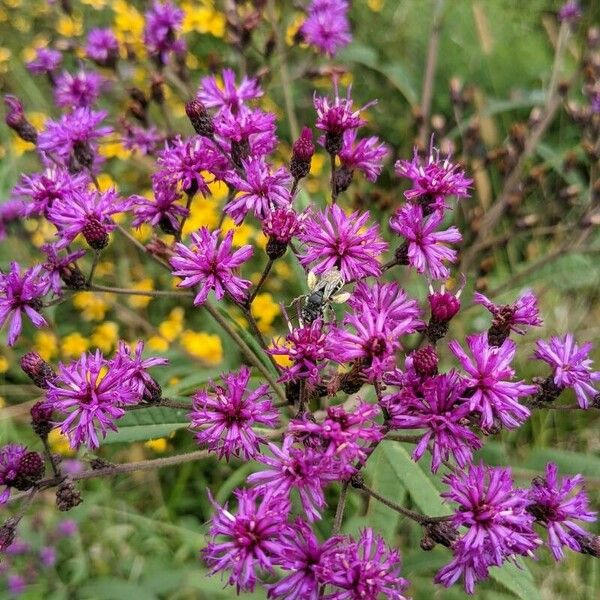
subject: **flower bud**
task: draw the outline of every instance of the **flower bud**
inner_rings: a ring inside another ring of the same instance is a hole
[[[4,552],[14,542],[16,534],[16,529],[18,521],[14,518],[9,518],[0,529],[0,552]]]
[[[37,141],[37,132],[31,123],[26,118],[23,106],[21,102],[16,96],[10,95],[6,95],[3,97],[8,109],[5,119],[6,124],[17,133],[20,138],[24,140],[35,144]]]
[[[80,492],[76,489],[71,477],[66,477],[64,481],[58,486],[56,494],[56,503],[59,510],[63,512],[66,512],[79,505],[82,501]]]
[[[43,438],[47,437],[53,426],[51,420],[53,410],[42,402],[38,402],[32,406],[30,410],[31,418],[31,424],[33,429],[36,434]]]
[[[98,251],[103,249],[108,245],[109,239],[109,235],[105,226],[95,217],[90,217],[82,230],[82,234],[91,248]]]
[[[436,374],[438,370],[438,366],[439,358],[433,346],[429,345],[413,352],[411,355],[413,361],[413,365],[417,373],[422,376],[432,376]]]
[[[48,381],[54,379],[55,374],[51,366],[45,361],[41,357],[38,353],[32,351],[25,354],[21,359],[20,364],[22,369],[30,378],[37,387],[44,389],[48,388]]]
[[[193,99],[185,105],[186,113],[192,125],[197,133],[202,136],[212,138],[214,134],[214,125],[212,117],[208,112],[205,106],[197,99]]]
[[[303,127],[300,137],[293,143],[293,153],[290,165],[290,171],[295,180],[298,180],[305,177],[309,174],[311,165],[312,157],[314,155],[315,149],[312,138],[312,131],[307,127]]]

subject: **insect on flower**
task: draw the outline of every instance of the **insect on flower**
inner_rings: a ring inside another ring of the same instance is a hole
[[[325,273],[319,278],[312,270],[308,272],[307,283],[310,293],[304,296],[304,305],[301,309],[299,317],[300,325],[310,324],[318,318],[323,318],[325,313],[325,309],[330,307],[330,303],[345,303],[350,297],[350,293],[338,293],[345,284],[345,281],[339,269],[333,268]]]

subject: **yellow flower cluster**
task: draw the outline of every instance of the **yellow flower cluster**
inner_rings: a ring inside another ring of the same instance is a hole
[[[185,330],[182,334],[180,340],[182,346],[189,354],[202,360],[208,364],[213,365],[217,365],[222,361],[223,355],[223,349],[220,337],[217,335],[204,332],[196,332],[189,330]]]
[[[131,3],[126,0],[113,0],[112,7],[115,17],[113,30],[117,39],[122,46],[129,46],[138,56],[143,57],[145,54],[145,47],[143,41],[144,17]]]
[[[221,39],[225,33],[226,20],[225,15],[214,8],[214,2],[211,0],[203,0],[199,3],[196,1],[183,2],[181,7],[184,12],[184,19],[182,25],[182,31],[184,34],[194,32],[204,34],[210,34]]]
[[[261,331],[266,333],[270,331],[272,323],[280,313],[280,306],[274,301],[273,296],[269,293],[259,293],[254,300],[251,311],[257,322],[258,326]]]

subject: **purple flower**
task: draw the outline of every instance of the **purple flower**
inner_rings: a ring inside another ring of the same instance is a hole
[[[132,151],[136,151],[143,155],[153,154],[163,140],[163,137],[158,130],[154,127],[143,128],[138,126],[134,126],[123,121],[124,134],[123,132],[122,142],[125,148]]]
[[[588,408],[590,404],[590,398],[595,398],[597,391],[593,382],[600,380],[600,371],[592,371],[592,360],[588,358],[593,345],[589,342],[584,344],[580,347],[575,343],[573,334],[568,333],[563,338],[557,337],[552,337],[549,342],[541,340],[537,341],[534,356],[550,365],[553,369],[553,378],[554,384],[562,389],[567,388],[574,389],[580,408]]]
[[[309,325],[291,330],[284,341],[275,344],[269,351],[272,355],[287,356],[293,363],[291,367],[285,368],[280,380],[284,382],[299,379],[305,379],[313,385],[319,381],[322,362],[328,358],[327,345],[327,332],[323,330],[323,323],[319,318]]]
[[[52,73],[54,71],[59,67],[62,61],[62,55],[59,51],[48,48],[39,48],[36,52],[36,58],[26,64],[27,68],[31,73],[38,74]]]
[[[351,95],[351,88],[348,88],[346,98],[340,98],[336,82],[335,87],[335,96],[332,102],[328,97],[320,97],[314,94],[313,102],[317,115],[316,127],[326,132],[325,147],[330,154],[338,154],[342,148],[343,144],[343,134],[347,131],[356,129],[367,123],[360,116],[361,111],[376,103],[376,101],[371,102],[361,108],[354,110]]]
[[[21,183],[13,188],[13,195],[28,201],[25,207],[26,215],[45,215],[56,199],[65,199],[78,190],[84,190],[88,185],[90,181],[86,173],[72,174],[60,167],[53,166],[46,169],[42,172],[29,175],[23,175]]]
[[[224,69],[222,72],[222,86],[219,85],[215,76],[209,76],[202,78],[200,86],[197,95],[198,100],[207,108],[216,108],[220,111],[226,108],[230,110],[233,115],[238,114],[247,101],[253,100],[263,95],[263,92],[257,80],[248,78],[244,76],[238,86],[236,86],[235,73],[230,69]]]
[[[15,573],[8,574],[7,581],[8,589],[11,595],[15,597],[20,596],[25,592],[27,586],[27,582],[24,577],[20,575]]]
[[[140,341],[137,342],[132,355],[132,350],[129,345],[122,341],[118,343],[117,353],[110,363],[111,367],[127,373],[127,378],[131,386],[136,389],[140,399],[150,401],[157,400],[156,395],[160,396],[160,386],[148,372],[149,368],[166,365],[169,361],[165,358],[155,357],[143,358],[144,342]]]
[[[470,410],[479,412],[482,429],[491,429],[497,420],[509,430],[519,426],[528,418],[530,411],[519,403],[517,399],[536,393],[538,388],[534,385],[528,385],[521,381],[510,381],[516,372],[510,366],[516,351],[516,344],[508,339],[499,347],[488,345],[487,332],[467,337],[467,344],[474,358],[469,358],[457,341],[450,341],[449,348],[458,359],[466,373],[464,381],[469,393],[467,393]]]
[[[0,486],[5,486],[0,495],[0,505],[6,504],[10,496],[10,488],[13,487],[20,473],[20,464],[21,460],[27,453],[27,449],[24,445],[8,444],[0,448]]]
[[[270,496],[262,498],[257,490],[237,490],[235,494],[238,501],[238,508],[235,514],[230,513],[226,505],[221,507],[210,497],[216,511],[212,519],[209,532],[211,540],[203,552],[203,556],[211,570],[211,574],[226,570],[230,571],[228,583],[236,586],[236,591],[253,591],[257,580],[257,571],[266,571],[272,574],[276,556],[280,556],[282,551],[282,535],[286,529],[286,521],[290,508],[288,500],[281,496]]]
[[[447,323],[459,312],[461,304],[460,301],[460,296],[462,292],[462,287],[454,294],[446,290],[444,285],[442,285],[440,291],[435,291],[430,284],[430,292],[428,296],[428,300],[430,307],[432,320],[439,323]]]
[[[181,196],[176,187],[168,185],[157,185],[157,180],[153,180],[154,194],[154,198],[152,199],[137,195],[133,196],[129,199],[133,204],[134,219],[132,223],[133,227],[140,227],[144,222],[155,227],[160,226],[163,231],[170,234],[176,234],[180,228],[180,218],[189,216],[189,210],[182,206],[178,203]]]
[[[238,167],[242,165],[242,160],[252,156],[264,155],[270,152],[275,148],[277,140],[276,133],[276,116],[272,113],[268,113],[258,109],[244,108],[237,113],[233,113],[231,109],[227,107],[222,109],[214,122],[216,133],[230,143],[232,158]]]
[[[163,65],[167,64],[169,53],[181,54],[185,52],[186,47],[185,40],[177,37],[177,32],[180,27],[184,17],[184,12],[169,1],[162,2],[158,0],[154,0],[152,7],[145,13],[144,43],[149,54],[155,58],[159,63]]]
[[[414,267],[420,273],[427,273],[432,279],[445,279],[449,277],[449,271],[444,262],[455,262],[457,258],[457,251],[448,247],[446,243],[457,243],[461,241],[462,237],[457,228],[453,226],[444,231],[435,231],[443,219],[442,211],[434,211],[426,220],[423,215],[423,209],[420,205],[407,204],[396,212],[389,221],[391,229],[405,238],[407,246],[407,263]]]
[[[19,220],[26,215],[26,205],[20,200],[13,199],[0,203],[0,241],[5,239],[8,233],[7,228],[11,223]]]
[[[587,532],[574,521],[583,521],[592,522],[596,520],[596,513],[589,510],[587,493],[582,489],[575,489],[584,484],[583,477],[579,475],[557,479],[558,469],[554,463],[547,463],[545,478],[537,477],[532,481],[532,485],[528,492],[528,496],[532,503],[528,509],[538,522],[548,530],[548,545],[555,559],[560,560],[565,556],[561,547],[566,546],[575,551],[581,551],[577,536],[586,536]]]
[[[400,556],[399,552],[388,547],[380,536],[376,535],[371,528],[363,530],[358,541],[348,540],[345,544],[341,544],[333,551],[328,552],[319,569],[322,578],[329,584],[340,589],[324,596],[328,600],[377,600],[383,597],[390,600],[407,600],[402,592],[410,583],[400,576]]]
[[[411,179],[413,187],[406,191],[404,195],[410,201],[422,202],[425,207],[433,206],[439,209],[444,209],[446,198],[453,196],[460,198],[465,198],[470,196],[468,189],[472,183],[472,179],[467,178],[460,166],[451,162],[449,156],[442,161],[439,154],[439,150],[431,146],[425,165],[419,155],[416,147],[414,151],[414,155],[412,161],[398,160],[395,165],[396,174],[400,177]]]
[[[133,385],[127,370],[106,360],[98,350],[95,354],[83,354],[80,359],[69,364],[59,364],[57,378],[48,381],[48,389],[45,404],[54,411],[61,413],[65,417],[60,424],[62,433],[67,436],[72,448],[79,448],[83,443],[93,450],[100,446],[98,432],[104,438],[109,430],[117,431],[115,422],[126,413],[123,407],[139,403],[138,389]]]
[[[99,250],[105,247],[108,243],[108,234],[116,227],[116,223],[112,220],[112,215],[123,212],[129,209],[131,205],[130,200],[121,199],[115,189],[110,189],[104,192],[92,189],[90,190],[76,190],[69,197],[62,199],[56,199],[49,210],[47,217],[58,229],[57,236],[61,239],[56,246],[61,248],[66,246],[74,240],[77,235],[82,234],[92,248]]]
[[[223,240],[219,242],[220,229],[211,233],[207,228],[203,227],[190,235],[195,246],[193,251],[180,243],[176,243],[175,254],[169,261],[174,269],[173,275],[184,278],[178,287],[190,287],[199,286],[199,290],[194,300],[194,305],[202,305],[206,300],[209,292],[213,288],[217,299],[222,299],[226,292],[235,301],[241,303],[246,299],[246,293],[251,284],[248,280],[242,279],[236,275],[237,269],[252,256],[253,250],[250,245],[246,245],[232,253],[232,246],[233,230],[228,231]]]
[[[352,412],[348,412],[341,406],[335,406],[327,408],[327,415],[323,423],[317,423],[304,417],[291,420],[288,426],[288,432],[293,434],[299,440],[306,444],[322,448],[326,456],[338,460],[339,464],[330,466],[339,470],[339,478],[346,477],[354,473],[353,460],[364,461],[367,457],[366,448],[372,442],[379,441],[383,436],[381,426],[376,423],[375,419],[380,412],[379,406],[366,403],[359,399],[359,404]]]
[[[23,312],[29,318],[35,327],[39,328],[47,325],[46,321],[40,313],[42,306],[41,298],[48,292],[48,281],[42,274],[42,266],[38,265],[21,273],[21,268],[17,262],[11,262],[10,270],[6,273],[0,272],[0,328],[10,319],[7,341],[8,346],[13,346],[21,332]]]
[[[431,443],[432,449],[432,458],[431,469],[435,474],[443,461],[447,461],[451,455],[462,469],[472,462],[472,451],[481,448],[480,439],[464,424],[470,412],[469,403],[461,397],[465,389],[465,384],[455,372],[450,373],[429,378],[422,386],[422,399],[403,390],[397,395],[386,398],[386,406],[391,417],[390,424],[393,428],[404,429],[422,429],[426,431],[415,448],[412,455],[415,461],[420,459]]]
[[[363,172],[366,178],[374,183],[381,173],[383,167],[383,163],[389,154],[389,148],[376,137],[371,137],[362,139],[357,143],[355,143],[357,134],[356,130],[347,130],[343,136],[343,145],[339,155],[342,165],[351,170],[358,169]]]
[[[267,211],[262,221],[262,228],[264,235],[272,239],[281,244],[287,245],[292,238],[297,236],[304,231],[305,223],[309,213],[306,211],[298,215],[290,205],[283,205],[282,207]]]
[[[350,43],[352,39],[350,31],[350,26],[347,15],[349,3],[345,0],[313,0],[308,10],[308,17],[301,27],[301,32],[306,42],[314,46],[321,52],[331,57],[335,55],[337,51]]]
[[[219,457],[242,456],[246,459],[252,458],[257,454],[260,444],[266,440],[252,429],[253,425],[260,424],[270,427],[277,427],[279,419],[268,391],[268,385],[264,384],[253,390],[247,390],[251,371],[243,366],[239,371],[222,375],[223,386],[210,383],[209,391],[199,390],[194,397],[193,411],[189,415],[193,428],[200,428],[196,435],[196,442],[218,453]]]
[[[74,75],[66,71],[57,79],[54,91],[55,101],[57,106],[65,108],[90,107],[97,101],[103,88],[107,83],[105,79],[97,73],[81,70]]]
[[[381,268],[378,258],[387,248],[387,244],[380,238],[378,225],[374,224],[365,229],[369,216],[369,211],[363,213],[355,212],[348,217],[338,205],[332,205],[308,217],[304,232],[297,237],[306,244],[306,253],[299,258],[303,267],[313,263],[312,270],[317,274],[325,273],[335,267],[339,268],[345,281],[359,280],[368,276],[380,276]]]
[[[268,446],[273,456],[260,455],[258,460],[270,468],[266,470],[251,474],[247,480],[249,484],[256,485],[258,490],[267,496],[282,495],[287,498],[290,494],[292,489],[297,489],[305,516],[310,521],[320,520],[320,513],[326,505],[323,488],[327,483],[336,479],[338,475],[330,469],[331,459],[327,460],[322,453],[311,448],[294,447],[294,438],[291,434],[284,438],[281,448],[269,442]]]
[[[487,577],[489,566],[499,566],[506,560],[516,554],[528,556],[542,543],[533,530],[533,517],[526,509],[531,503],[524,490],[514,489],[510,469],[489,467],[479,465],[470,467],[468,471],[446,476],[444,481],[451,488],[441,496],[458,503],[452,522],[455,527],[467,527],[467,531],[453,546],[454,560],[436,575],[436,580],[448,587],[463,575],[467,592],[473,593],[474,583]]]
[[[119,44],[112,30],[108,28],[103,29],[99,28],[95,28],[90,31],[88,35],[86,49],[86,56],[101,66],[111,67],[115,64],[119,54]]]
[[[258,219],[264,219],[270,211],[278,207],[288,207],[291,201],[289,189],[287,187],[291,182],[291,176],[285,167],[281,167],[272,173],[270,168],[262,157],[242,161],[244,177],[234,174],[229,178],[229,182],[239,193],[226,205],[225,210],[238,225],[242,223],[246,215],[251,210]]]
[[[48,288],[58,295],[62,294],[62,285],[63,281],[69,282],[71,278],[75,278],[82,275],[74,263],[86,254],[85,250],[79,250],[71,253],[67,252],[63,257],[59,255],[59,249],[56,245],[46,244],[41,248],[46,255],[47,261],[42,265],[44,269],[48,274]]]
[[[66,167],[70,161],[74,152],[80,156],[76,158],[80,164],[82,158],[93,166],[99,161],[95,144],[96,141],[112,132],[112,128],[107,126],[99,127],[107,115],[106,111],[93,111],[88,108],[77,108],[72,112],[62,116],[59,121],[48,120],[44,131],[39,134],[37,146],[40,151],[48,153],[61,160]]]
[[[518,334],[525,335],[527,327],[540,326],[544,323],[540,316],[536,297],[533,292],[527,291],[512,304],[506,305],[496,305],[484,295],[475,291],[473,299],[475,303],[482,305],[490,311],[494,318],[492,322],[492,329],[504,332],[508,335],[508,331],[513,331]],[[517,327],[520,325],[525,326],[525,328]]]
[[[579,4],[576,0],[569,0],[559,9],[558,17],[561,22],[565,22],[571,24],[575,24],[580,20],[582,16],[582,12],[581,8]]]
[[[48,568],[52,567],[56,562],[56,549],[51,546],[44,546],[40,551],[40,561],[43,567]]]
[[[268,587],[268,598],[278,600],[321,600],[320,592],[321,586],[324,582],[320,576],[321,567],[325,564],[329,555],[335,551],[338,544],[344,539],[340,536],[331,537],[321,545],[307,523],[299,519],[294,524],[285,529],[280,538],[280,553],[275,559],[276,564],[289,573],[289,574],[277,583]]]
[[[56,534],[60,537],[70,537],[76,534],[78,530],[77,522],[71,519],[65,519],[59,523],[56,527]]]
[[[208,186],[215,178],[206,180],[202,172],[211,171],[218,165],[222,165],[223,157],[217,154],[208,140],[199,136],[195,136],[187,140],[182,140],[178,137],[168,143],[165,149],[158,154],[157,162],[160,168],[153,176],[153,184],[155,188],[167,185],[173,187],[180,185],[185,192],[192,195],[198,190],[205,196],[211,194]]]

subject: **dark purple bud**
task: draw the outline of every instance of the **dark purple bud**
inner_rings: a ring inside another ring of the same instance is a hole
[[[20,364],[22,369],[30,378],[36,386],[45,389],[48,387],[48,381],[54,379],[55,374],[51,366],[45,361],[41,357],[38,353],[32,351],[25,354],[21,359]]]
[[[351,183],[353,178],[353,170],[346,166],[342,166],[342,167],[336,170],[334,176],[334,194],[336,197],[341,193],[347,190]]]
[[[109,235],[105,226],[95,217],[90,217],[82,230],[82,233],[88,244],[94,249],[99,251],[103,249],[108,245]]]
[[[580,553],[587,554],[593,556],[600,559],[600,536],[591,534],[587,535],[577,535],[576,538],[581,548]]]
[[[309,174],[311,165],[312,157],[314,155],[315,149],[313,142],[311,130],[307,127],[303,127],[300,137],[293,143],[293,153],[290,165],[290,171],[294,179],[298,180],[305,177]]]
[[[437,373],[438,369],[439,358],[436,351],[433,346],[429,345],[415,351],[411,355],[413,361],[413,365],[417,373],[422,376],[432,376]]]
[[[30,410],[32,427],[35,433],[44,439],[51,430],[53,426],[51,421],[52,417],[52,409],[43,402],[35,403]]]
[[[448,322],[457,314],[460,309],[460,301],[458,297],[448,292],[434,292],[427,297],[430,304],[432,318],[441,322]]]
[[[38,481],[41,479],[44,473],[44,463],[41,455],[36,452],[28,452],[21,457],[19,464],[19,472],[21,476],[26,478],[33,482]]]
[[[59,510],[65,512],[81,504],[82,500],[80,492],[76,489],[71,477],[66,477],[64,481],[58,486],[56,493],[56,503]]]
[[[212,138],[214,134],[214,125],[212,117],[209,113],[204,105],[197,99],[193,99],[185,105],[186,113],[192,125],[197,133],[202,136]]]
[[[23,105],[17,97],[12,95],[5,95],[4,98],[5,103],[8,109],[5,119],[6,124],[17,133],[20,138],[24,140],[35,144],[37,141],[37,132],[31,123],[26,118],[24,111]]]
[[[16,534],[16,529],[18,521],[14,518],[9,518],[0,529],[0,552],[4,552],[14,542]]]

